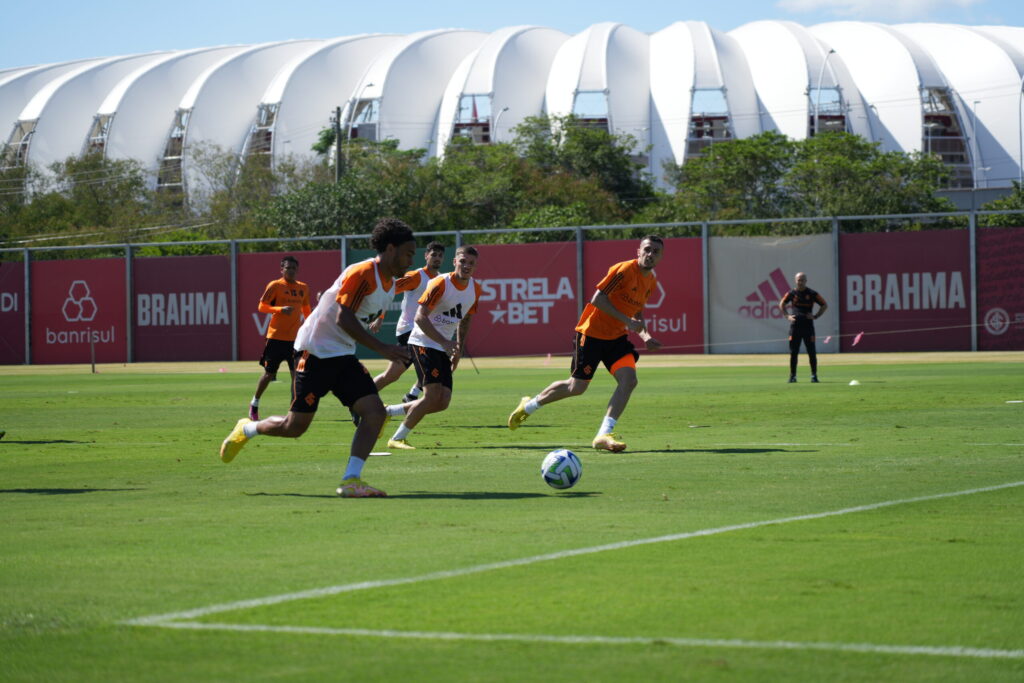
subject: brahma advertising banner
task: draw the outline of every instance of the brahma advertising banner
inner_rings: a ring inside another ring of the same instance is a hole
[[[977,233],[978,283],[977,311],[979,320],[978,350],[1024,350],[1024,228],[980,228]]]
[[[281,277],[281,259],[286,256],[293,256],[300,262],[296,278],[308,286],[311,307],[316,307],[318,295],[329,288],[341,273],[341,256],[338,250],[324,251],[286,252],[270,252],[243,254],[238,255],[238,331],[239,359],[258,361],[262,354],[271,315],[258,312],[259,302],[269,283]]]
[[[24,264],[20,262],[0,262],[0,364],[20,364],[25,362],[25,316],[24,293]]]
[[[821,294],[831,309],[815,323],[818,353],[838,352],[836,336],[838,313],[834,288],[835,275],[832,237],[828,233],[797,237],[711,237],[709,247],[710,353],[788,353],[789,324],[778,307],[780,299],[793,287],[796,273],[805,272],[808,278],[807,286]]]
[[[136,258],[133,263],[133,293],[134,357],[138,362],[220,360],[231,358],[231,340],[230,265],[228,256],[210,255],[206,256],[154,257]]]
[[[644,317],[648,331],[663,344],[663,351],[671,353],[704,353],[703,302],[703,272],[701,242],[700,238],[665,238],[664,256],[655,270],[658,286],[645,306]],[[596,290],[596,286],[614,264],[637,258],[640,239],[585,242],[584,255],[584,302],[589,301]],[[643,353],[643,344],[637,336],[631,334],[631,340]],[[570,350],[575,319],[567,334],[567,343]]]
[[[482,290],[477,312],[472,322],[468,339],[468,347],[472,355],[487,356],[514,356],[571,353],[573,329],[577,321],[576,284],[576,242],[557,242],[553,243],[506,245],[478,245],[479,257],[474,278],[480,282]],[[451,271],[451,258],[446,254],[445,272]]]
[[[124,259],[104,258],[91,260],[38,261],[31,264],[30,276],[32,293],[31,328],[32,359],[34,363],[89,363],[94,348],[96,362],[127,362],[127,317],[125,271]]]
[[[840,234],[842,342],[842,351],[874,352],[881,351],[951,351],[971,349],[969,234],[967,230],[931,230],[920,232]]]

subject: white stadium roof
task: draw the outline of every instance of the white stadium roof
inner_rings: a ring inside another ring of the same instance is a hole
[[[664,162],[684,163],[714,144],[771,130],[802,140],[820,130],[845,130],[880,143],[884,150],[939,153],[953,171],[958,187],[1006,187],[1021,175],[1021,93],[1024,74],[1024,27],[927,24],[890,25],[845,21],[806,27],[787,21],[756,21],[724,33],[703,22],[685,21],[648,35],[619,23],[598,23],[574,36],[543,27],[516,26],[489,33],[449,29],[405,35],[366,35],[122,56],[0,70],[0,144],[6,143],[3,164],[30,163],[43,172],[53,163],[93,149],[113,159],[138,159],[161,188],[201,193],[203,182],[192,153],[210,145],[238,154],[266,154],[272,163],[287,156],[312,157],[311,146],[339,108],[344,136],[397,141],[400,149],[423,148],[438,156],[455,134],[483,143],[511,140],[513,128],[528,116],[576,114],[586,123],[633,136],[647,153],[648,168],[658,176]]]

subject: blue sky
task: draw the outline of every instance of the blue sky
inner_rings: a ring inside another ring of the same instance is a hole
[[[847,19],[893,23],[913,21],[1024,26],[1024,0],[719,0],[712,2],[653,0],[494,0],[449,2],[445,0],[201,0],[44,0],[38,5],[24,4],[21,11],[6,10],[0,49],[0,69],[84,58],[231,44],[247,44],[299,38],[327,38],[364,33],[405,33],[440,28],[462,28],[491,31],[508,26],[530,24],[556,28],[571,34],[603,21],[620,22],[645,32],[654,32],[682,19],[704,21],[716,29],[727,31],[751,21],[763,19],[791,20],[805,25]]]

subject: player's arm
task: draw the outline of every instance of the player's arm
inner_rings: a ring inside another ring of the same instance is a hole
[[[312,311],[309,299],[309,294],[308,289],[303,292],[303,299],[301,305],[301,311],[304,318],[309,318]]]
[[[260,300],[258,307],[258,311],[265,314],[270,313],[270,314],[281,313],[288,314],[292,308],[288,307],[276,306],[274,304],[276,292],[276,287],[272,282],[266,289]],[[289,310],[285,312],[286,307]]]
[[[599,310],[619,321],[623,323],[629,331],[635,332],[639,334],[641,330],[645,330],[645,324],[642,318],[638,316],[632,318],[623,313],[616,308],[607,294],[600,290],[596,290],[590,302],[593,305]]]
[[[339,308],[336,320],[336,324],[355,341],[380,354],[389,360],[404,361],[410,359],[405,348],[395,345],[385,344],[367,331],[349,306],[339,303]]]
[[[459,362],[465,351],[465,346],[472,317],[472,314],[467,314],[460,322],[456,335],[456,343],[454,351],[451,356],[452,370],[454,371],[457,367]]]
[[[788,308],[789,300],[790,302],[792,292],[787,292],[780,301],[778,305],[780,310],[785,318],[791,322],[795,322],[795,314],[791,314]]]
[[[425,304],[421,303],[418,308],[414,320],[415,324],[426,336],[440,345],[450,357],[456,347],[456,341],[446,338],[438,331],[429,318],[432,309]]]
[[[817,313],[812,317],[815,319],[820,318],[828,308],[827,302],[824,299],[819,293],[816,297],[816,302],[819,306]]]

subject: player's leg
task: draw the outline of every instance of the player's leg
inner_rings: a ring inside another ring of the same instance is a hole
[[[808,356],[811,373],[811,383],[818,383],[817,372],[816,342],[816,338],[814,334],[810,334],[804,338],[804,343]]]
[[[801,340],[801,338],[792,328],[789,337],[790,361],[790,373],[789,382],[796,382],[796,375],[799,351]]]
[[[375,384],[365,372],[361,363],[353,356],[344,356],[342,362],[342,369],[336,384],[332,389],[333,393],[356,414],[360,416],[359,424],[353,436],[346,468],[341,482],[336,492],[339,496],[348,498],[385,497],[387,493],[368,484],[362,479],[362,473],[368,457],[386,421],[386,413]]]
[[[617,423],[638,383],[634,354],[630,353],[616,361],[609,369],[616,381],[616,387],[609,401],[605,415],[592,444],[594,448],[616,452],[620,452],[626,449],[626,444],[616,436],[614,430]]]
[[[408,435],[426,415],[446,410],[450,403],[453,385],[450,358],[443,352],[435,349],[416,346],[410,346],[417,374],[424,386],[423,396],[409,405],[402,422],[388,442],[388,448],[409,449],[415,448],[407,441]]]
[[[588,347],[584,336],[576,332],[574,343],[574,349],[569,378],[552,383],[534,397],[525,396],[521,398],[519,404],[509,417],[507,424],[510,429],[515,430],[531,415],[538,410],[541,406],[585,393],[593,376],[593,371],[601,361],[594,343]]]
[[[395,361],[390,361],[388,365],[383,372],[374,377],[374,383],[379,391],[398,380],[405,371],[407,366],[403,362]]]

